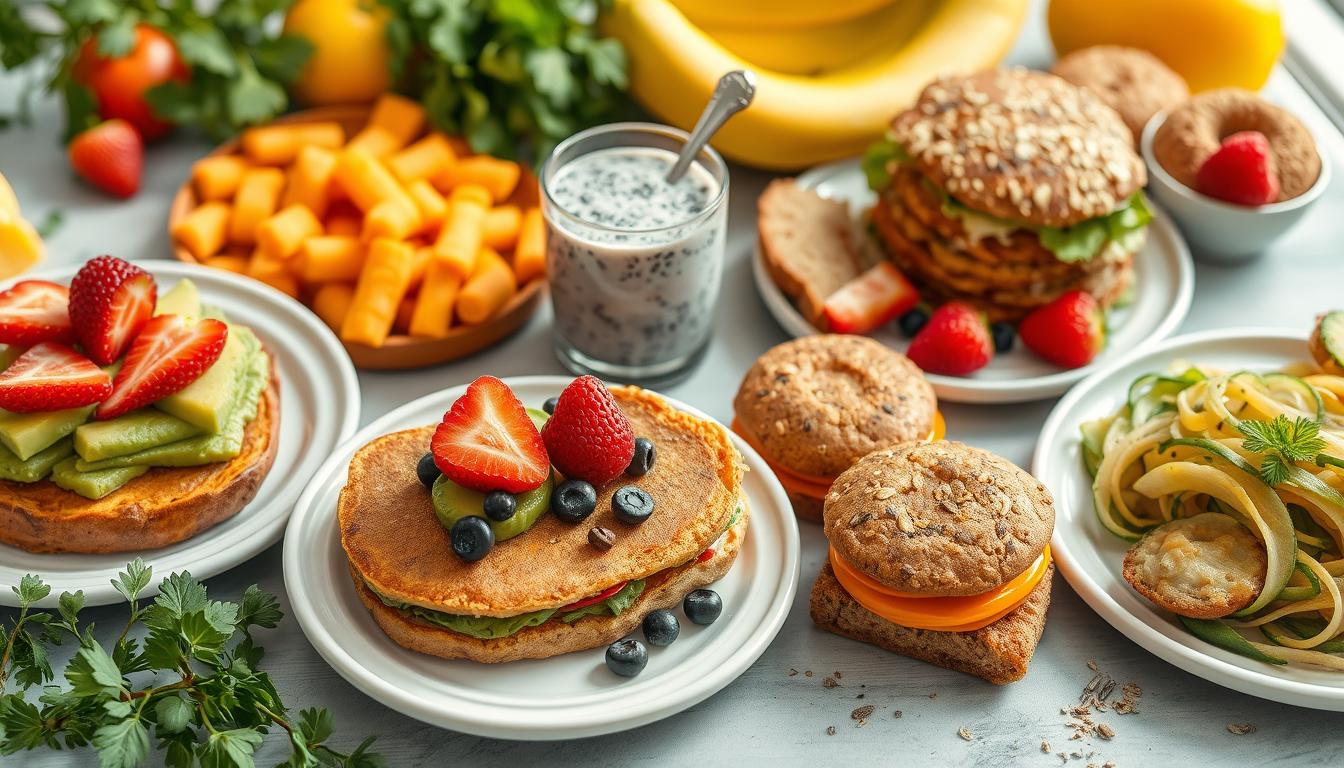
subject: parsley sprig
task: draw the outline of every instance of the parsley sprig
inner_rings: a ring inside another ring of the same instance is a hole
[[[12,589],[19,599],[19,611],[0,639],[0,756],[38,748],[67,749],[93,746],[102,768],[131,768],[146,761],[153,740],[163,752],[163,761],[173,768],[253,768],[255,751],[273,728],[286,732],[291,751],[286,768],[375,768],[384,762],[370,750],[371,736],[347,754],[327,745],[333,733],[332,716],[325,709],[304,709],[293,719],[268,675],[258,669],[264,653],[252,636],[256,628],[274,628],[283,616],[275,597],[252,585],[238,602],[209,601],[205,586],[184,571],[162,580],[158,596],[148,603],[139,597],[152,581],[152,569],[137,558],[111,583],[129,603],[129,618],[110,649],[95,641],[92,624],[80,623],[85,600],[82,592],[60,594],[55,613],[33,608],[52,591],[38,576],[26,575]],[[62,672],[65,686],[57,685],[50,658],[50,648],[69,641],[78,647]],[[27,692],[42,687],[35,699]]]
[[[1260,474],[1265,483],[1272,487],[1287,481],[1292,466],[1299,462],[1316,460],[1327,444],[1319,435],[1320,424],[1301,416],[1291,421],[1286,415],[1279,415],[1270,421],[1256,420],[1244,420],[1237,425],[1244,437],[1242,444],[1245,449],[1262,455]]]

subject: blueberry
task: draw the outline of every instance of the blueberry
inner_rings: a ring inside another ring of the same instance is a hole
[[[431,489],[436,481],[442,474],[436,464],[432,453],[426,453],[420,458],[416,469],[419,480],[427,489]]]
[[[669,646],[678,638],[680,629],[679,621],[671,611],[659,609],[652,612],[645,616],[642,623],[642,627],[645,638],[650,646],[661,647]]]
[[[683,609],[688,619],[697,625],[708,625],[713,623],[720,615],[722,611],[722,600],[716,592],[706,589],[696,589],[689,593],[683,601]]]
[[[498,522],[504,522],[513,517],[517,508],[516,498],[511,494],[504,491],[492,491],[484,496],[483,509],[486,516],[491,520]]]
[[[647,520],[654,510],[654,501],[650,495],[639,487],[631,485],[618,489],[613,496],[612,501],[615,517],[621,522],[632,525],[637,525]]]
[[[634,453],[631,463],[625,471],[626,475],[634,477],[643,476],[653,467],[656,457],[656,450],[652,441],[646,438],[640,437],[634,441]]]
[[[566,480],[555,489],[550,500],[550,509],[559,518],[567,522],[576,523],[585,519],[594,511],[597,502],[596,491],[592,484],[582,480]]]
[[[900,317],[898,321],[899,326],[903,334],[909,338],[913,338],[922,329],[929,319],[929,314],[924,308],[916,307]]]
[[[1014,327],[1011,323],[1003,322],[998,322],[990,324],[990,329],[993,340],[994,348],[996,353],[1005,353],[1010,351],[1013,346],[1016,332]]]
[[[487,555],[494,546],[495,536],[492,528],[484,518],[472,515],[458,519],[451,527],[450,534],[453,550],[460,558],[470,562],[478,561]]]
[[[648,654],[644,645],[636,640],[627,638],[613,643],[608,647],[605,656],[607,666],[613,673],[625,677],[636,677],[645,667],[648,660]]]
[[[558,401],[558,397],[551,397],[544,402],[542,407],[543,411],[549,415],[553,415]]]

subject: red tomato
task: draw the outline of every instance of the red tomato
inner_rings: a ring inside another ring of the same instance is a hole
[[[92,91],[97,101],[99,115],[105,120],[118,118],[129,122],[147,142],[161,137],[171,130],[172,125],[157,118],[144,98],[144,93],[155,86],[170,81],[184,82],[189,79],[189,69],[180,57],[174,44],[165,34],[145,25],[136,27],[134,44],[125,55],[117,58],[106,58],[98,54],[96,35],[83,44],[73,67],[74,80]]]

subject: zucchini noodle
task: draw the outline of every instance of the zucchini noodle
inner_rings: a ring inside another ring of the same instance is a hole
[[[1164,523],[1208,512],[1230,515],[1252,533],[1265,548],[1267,566],[1262,591],[1247,608],[1218,620],[1228,629],[1195,633],[1231,651],[1280,663],[1292,661],[1344,672],[1344,468],[1332,462],[1344,460],[1344,377],[1324,374],[1302,364],[1271,373],[1225,372],[1178,362],[1168,372],[1145,374],[1131,383],[1126,401],[1113,415],[1081,425],[1083,459],[1093,478],[1093,502],[1101,524],[1113,534],[1131,542]],[[1260,466],[1267,456],[1247,449],[1240,425],[1248,421],[1269,422],[1279,416],[1316,422],[1324,446],[1318,459],[1288,463],[1285,481],[1271,488],[1260,476]],[[1267,642],[1243,636],[1257,631]]]

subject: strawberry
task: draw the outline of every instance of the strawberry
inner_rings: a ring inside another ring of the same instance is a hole
[[[969,304],[953,301],[938,307],[912,341],[905,354],[924,371],[939,374],[965,376],[985,366],[992,358],[994,350],[993,341],[983,315]]]
[[[597,487],[622,474],[630,464],[635,450],[633,428],[606,386],[594,376],[582,376],[571,382],[559,396],[553,413],[542,429],[541,434],[554,466],[568,478],[584,480]]]
[[[25,280],[0,293],[0,343],[23,347],[27,347],[46,341],[69,343],[75,341],[68,310],[69,294],[65,286],[41,280]]]
[[[119,118],[103,122],[76,135],[71,141],[68,148],[69,161],[76,174],[94,186],[118,198],[130,198],[139,190],[143,160],[143,145],[141,137],[129,123]]]
[[[550,475],[550,463],[541,437],[522,403],[505,383],[493,376],[482,376],[471,383],[444,416],[431,441],[431,451],[436,466],[450,480],[465,487],[487,493],[498,490],[510,493],[520,493],[539,487]]]
[[[1277,201],[1279,194],[1279,184],[1268,139],[1262,133],[1255,131],[1241,131],[1227,136],[1221,143],[1220,148],[1207,158],[1198,170],[1196,180],[1200,192],[1211,197],[1240,205],[1257,206]]]
[[[823,309],[829,331],[837,333],[863,334],[879,328],[914,307],[919,301],[918,292],[905,276],[890,262],[882,261],[826,298]]]
[[[131,345],[124,362],[112,384],[112,390],[96,411],[95,419],[108,420],[150,404],[179,391],[197,379],[214,364],[220,355],[227,340],[228,326],[219,320],[208,318],[194,321],[178,315],[157,316],[146,323]]]
[[[1039,356],[1057,365],[1068,368],[1076,368],[1088,364],[1105,345],[1104,315],[1095,298],[1085,291],[1076,290],[1065,293],[1051,302],[1038,308],[1024,318],[1019,327],[1019,335],[1025,345]]]
[[[74,349],[59,343],[45,342],[36,345],[17,358],[0,376],[0,407],[8,411],[24,413],[56,411],[86,406],[102,401],[112,391],[112,382],[108,374]]]
[[[87,355],[98,365],[108,365],[120,357],[151,317],[157,300],[156,287],[153,277],[138,267],[116,257],[100,256],[86,263],[72,279],[69,291],[70,320],[79,341]]]

